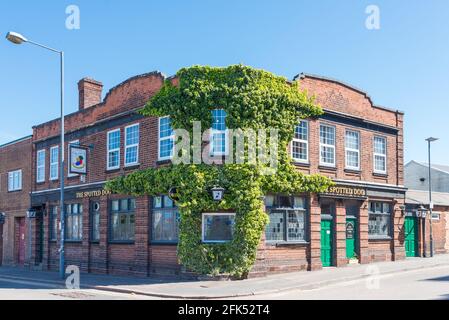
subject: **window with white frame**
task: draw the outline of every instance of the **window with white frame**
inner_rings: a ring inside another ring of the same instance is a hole
[[[39,150],[37,151],[36,164],[36,182],[44,182],[45,180],[45,159],[46,151],[44,150]]]
[[[139,124],[135,124],[125,128],[125,166],[133,165],[138,164],[139,158]]]
[[[73,146],[81,145],[80,144],[79,140],[73,140],[75,141],[70,141],[68,144],[67,152],[68,154],[68,159],[70,159],[70,148],[71,144]],[[75,173],[70,173],[70,161],[67,161],[68,170],[67,168],[68,175],[66,176],[70,177],[74,177],[79,175]]]
[[[295,161],[302,162],[308,162],[308,121],[302,120],[299,124],[295,126],[295,132],[291,149],[292,157]]]
[[[202,218],[202,241],[205,243],[219,243],[231,241],[233,238],[235,219],[235,213],[203,213]]]
[[[211,111],[212,113],[212,117],[211,140],[211,155],[213,156],[226,155],[228,150],[227,139],[227,135],[226,118],[227,114],[225,110],[221,109],[215,109]]]
[[[360,168],[360,137],[359,132],[350,130],[346,130],[345,137],[345,152],[346,168],[350,169],[359,170]]]
[[[439,212],[432,211],[431,218],[432,220],[436,220],[439,221],[440,219],[441,213]]]
[[[375,136],[374,139],[374,172],[379,173],[386,173],[387,170],[386,165],[386,139],[385,137]]]
[[[12,192],[13,191],[18,191],[22,189],[22,170],[17,170],[8,173],[8,191]]]
[[[107,134],[107,168],[108,170],[113,169],[118,169],[120,166],[120,129],[116,129],[118,130],[109,131]]]
[[[171,121],[170,117],[166,116],[168,117],[163,117],[159,118],[159,160],[166,160],[172,158],[173,154],[174,144],[174,131],[172,130]]]
[[[58,179],[59,159],[59,147],[57,146],[55,146],[50,148],[50,180],[54,180]]]
[[[327,125],[321,124],[320,127],[320,164],[328,166],[335,166],[335,127]]]

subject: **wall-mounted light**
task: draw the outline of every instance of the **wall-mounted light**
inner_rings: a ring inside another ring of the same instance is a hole
[[[4,224],[5,223],[5,219],[6,215],[4,212],[0,212],[0,224]]]
[[[215,186],[210,189],[212,197],[214,201],[222,201],[222,200],[224,196],[225,189],[221,187],[217,186]]]
[[[417,212],[417,216],[425,219],[427,214],[427,210],[428,211],[425,207],[421,205],[418,209]]]
[[[36,213],[37,213],[36,209],[32,208],[31,208],[29,209],[28,209],[26,213],[27,213],[27,217],[31,219],[36,218]]]

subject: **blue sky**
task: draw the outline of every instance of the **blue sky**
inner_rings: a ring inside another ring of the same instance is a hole
[[[348,0],[236,1],[178,1],[99,0],[91,1],[8,1],[0,2],[0,101],[0,144],[30,134],[31,126],[59,116],[58,69],[58,56],[30,45],[15,46],[4,39],[5,32],[12,30],[25,34],[29,39],[66,51],[66,113],[77,111],[77,81],[88,75],[104,83],[105,91],[131,76],[155,70],[172,76],[179,68],[196,64],[219,66],[241,63],[266,70],[290,78],[301,72],[314,73],[339,79],[361,88],[368,92],[375,103],[404,111],[406,115],[405,124],[406,160],[427,161],[425,137],[434,136],[442,139],[433,145],[433,161],[449,165],[449,136],[448,132],[449,104],[449,0],[411,1]],[[66,8],[71,3],[79,6],[81,13],[80,30],[69,30],[65,28]],[[365,29],[366,7],[375,3],[380,9],[380,30]]]

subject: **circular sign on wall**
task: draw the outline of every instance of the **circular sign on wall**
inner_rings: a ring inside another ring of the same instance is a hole
[[[170,199],[174,201],[178,201],[179,199],[178,195],[177,194],[177,188],[175,187],[171,187],[168,192],[168,195]]]

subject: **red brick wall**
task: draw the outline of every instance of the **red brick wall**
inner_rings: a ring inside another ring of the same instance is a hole
[[[136,108],[143,107],[150,97],[154,95],[162,86],[164,79],[163,75],[157,72],[151,73],[131,78],[111,89],[102,103],[79,112],[74,113],[65,117],[65,129],[67,133],[75,130],[95,123],[101,120],[120,113],[132,110]],[[59,118],[45,123],[41,124],[33,128],[33,141],[37,141],[59,135]]]
[[[316,102],[324,108],[363,119],[391,126],[396,126],[397,124],[396,113],[383,108],[374,106],[369,96],[367,96],[364,92],[334,81],[306,76],[300,80],[300,88],[306,90],[310,95],[314,95],[316,98]]]
[[[88,78],[84,78],[78,82],[79,98],[79,110],[82,110],[91,107],[100,103],[101,101],[102,87],[103,87],[102,83]]]
[[[435,206],[433,211],[440,213],[440,220],[430,220],[429,214],[426,219],[426,231],[425,231],[427,247],[427,253],[430,254],[430,223],[432,223],[432,230],[434,245],[434,254],[449,253],[448,246],[449,239],[448,235],[449,227],[448,221],[449,215],[449,207],[441,206]],[[423,245],[422,241],[424,240],[421,235],[420,251],[423,253]],[[421,221],[421,229],[422,227],[422,219]]]
[[[29,193],[31,189],[31,182],[30,178],[31,170],[31,137],[24,140],[0,148],[0,211],[8,212],[9,211],[15,211],[24,209],[28,209],[29,201]],[[16,170],[22,170],[22,191],[8,192],[8,173]]]
[[[365,95],[352,89],[333,82],[311,78],[301,79],[301,88],[306,89],[310,95],[314,95],[318,103],[326,110],[334,111],[397,128],[398,135],[387,134],[324,120],[320,119],[309,121],[309,157],[310,167],[299,167],[306,173],[320,173],[334,179],[342,179],[399,185],[403,185],[403,114],[375,107]],[[325,169],[319,165],[319,135],[320,123],[333,125],[336,129],[336,170]],[[361,172],[357,173],[345,171],[345,129],[352,129],[360,132],[360,158]],[[373,140],[375,135],[387,137],[387,175],[382,175],[373,174]]]
[[[30,137],[23,140],[5,146],[0,148],[0,212],[6,213],[6,219],[3,228],[3,265],[14,265],[16,262],[16,245],[15,236],[18,236],[15,231],[15,217],[25,217],[30,204],[29,197],[29,193],[31,190],[31,143],[32,139]],[[22,191],[8,192],[8,172],[22,169]],[[26,232],[25,238],[26,244],[28,241],[28,235]]]

